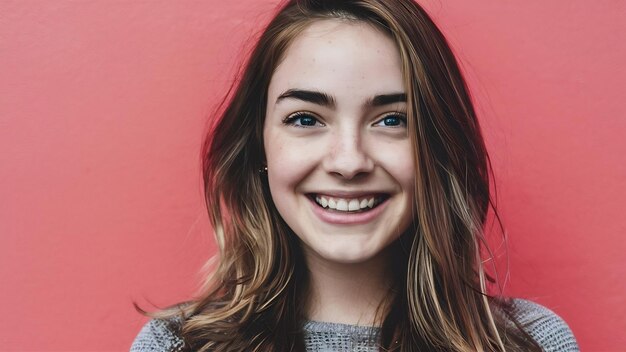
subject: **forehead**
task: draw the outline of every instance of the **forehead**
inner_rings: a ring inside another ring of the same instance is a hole
[[[363,22],[342,20],[320,20],[313,23],[295,38],[284,55],[282,61],[273,74],[269,89],[269,98],[274,98],[285,90],[293,88],[309,88],[323,91],[340,97],[344,94],[369,96],[390,91],[403,91],[403,84],[400,55],[394,41],[386,34],[369,24]]]

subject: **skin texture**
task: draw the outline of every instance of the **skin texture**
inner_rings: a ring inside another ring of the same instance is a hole
[[[406,230],[413,218],[414,168],[410,139],[407,134],[405,115],[406,102],[395,102],[374,106],[370,103],[375,96],[404,93],[400,58],[394,42],[383,33],[367,24],[338,20],[316,21],[294,40],[273,76],[269,87],[264,136],[269,185],[274,203],[284,220],[301,240],[312,281],[311,315],[314,319],[348,323],[372,323],[374,312],[387,287],[388,246]],[[319,208],[309,197],[311,193],[333,195],[345,198],[362,198],[372,194],[386,194],[388,198],[368,215],[339,213]],[[332,98],[335,104],[320,104],[296,97],[278,98],[292,89],[320,92]],[[359,298],[351,297],[355,291],[359,290]]]

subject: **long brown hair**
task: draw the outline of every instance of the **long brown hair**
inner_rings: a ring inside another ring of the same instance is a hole
[[[206,203],[219,247],[219,260],[198,298],[163,312],[158,317],[180,317],[180,333],[187,349],[197,351],[299,351],[304,349],[303,323],[307,286],[307,271],[298,242],[273,205],[266,181],[260,173],[264,158],[262,130],[270,80],[291,42],[312,22],[324,19],[367,22],[387,34],[399,48],[407,97],[409,127],[415,159],[416,221],[402,238],[405,250],[398,256],[398,276],[394,295],[386,302],[379,343],[384,350],[411,351],[527,351],[540,349],[509,312],[510,306],[505,299],[489,296],[486,291],[487,278],[481,260],[481,250],[485,245],[483,229],[491,202],[489,160],[468,90],[455,58],[445,38],[423,9],[411,0],[293,0],[285,3],[262,34],[223,111],[207,139],[203,153]]]

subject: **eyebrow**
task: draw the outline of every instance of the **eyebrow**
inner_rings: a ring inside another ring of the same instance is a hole
[[[368,101],[366,105],[373,107],[382,106],[402,102],[407,102],[407,97],[405,93],[391,93],[393,94],[376,95],[372,99]]]
[[[279,103],[281,100],[288,99],[295,99],[304,101],[327,107],[334,108],[336,104],[335,98],[323,92],[298,89],[290,89],[279,95],[275,103]],[[367,100],[365,105],[369,107],[377,107],[407,101],[407,97],[405,93],[392,93],[386,94],[377,95]]]
[[[334,98],[325,93],[316,91],[303,90],[299,89],[290,89],[283,93],[277,98],[276,103],[280,102],[282,100],[290,98],[304,101],[309,102],[327,107],[335,107],[336,103]]]

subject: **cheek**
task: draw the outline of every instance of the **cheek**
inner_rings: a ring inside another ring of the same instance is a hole
[[[275,139],[266,144],[266,157],[268,169],[267,174],[269,188],[272,200],[281,217],[289,225],[291,229],[297,233],[301,233],[301,212],[304,199],[301,195],[299,187],[307,178],[315,167],[315,163],[310,156],[299,146],[284,140],[279,139]]]
[[[404,190],[412,195],[414,194],[416,171],[415,166],[413,162],[413,156],[409,154],[404,158],[403,158],[394,171],[395,172],[395,176],[401,185]]]
[[[273,199],[276,203],[280,203],[285,196],[289,196],[297,190],[297,186],[304,180],[311,171],[315,164],[314,159],[303,144],[288,137],[282,137],[275,135],[267,135],[268,140],[265,144],[265,148],[268,171],[268,180]]]
[[[416,176],[411,147],[409,141],[404,141],[401,143],[391,143],[377,146],[377,159],[389,175],[397,182],[404,192],[408,192],[413,193],[415,176]]]

